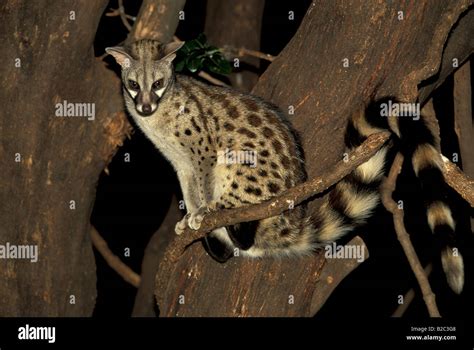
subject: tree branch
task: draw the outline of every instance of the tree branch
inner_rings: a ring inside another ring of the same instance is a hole
[[[412,287],[403,297],[403,303],[399,305],[392,315],[392,317],[402,317],[414,299],[415,295],[415,291]],[[425,268],[424,270],[427,276],[428,277],[429,277],[431,273],[433,268],[433,264],[429,263]]]
[[[185,0],[144,0],[140,8],[137,18],[131,31],[127,38],[127,42],[131,42],[143,39],[151,39],[158,40],[164,43],[171,41],[179,22],[179,12],[182,11],[185,4]]]
[[[370,136],[364,143],[349,154],[347,161],[341,161],[322,175],[292,188],[280,195],[262,203],[231,209],[226,209],[211,213],[205,217],[199,230],[194,231],[188,228],[170,244],[160,265],[156,279],[156,286],[165,286],[174,264],[181,256],[186,246],[190,244],[215,228],[222,227],[248,221],[258,220],[269,217],[275,216],[313,196],[324,191],[339,181],[351,172],[358,166],[370,159],[386,142],[391,135],[387,132],[382,132]],[[162,298],[159,296],[158,304],[160,305]]]
[[[447,184],[451,187],[458,193],[474,208],[474,181],[466,175],[453,163],[446,157],[442,156],[443,161],[445,166],[444,173],[444,177]]]
[[[122,22],[126,28],[129,32],[132,30],[132,26],[129,23],[127,19],[127,16],[125,12],[123,4],[123,0],[118,0],[118,4],[119,6],[118,11],[119,9],[119,15]]]
[[[265,60],[270,62],[274,61],[276,57],[272,55],[268,54],[255,50],[248,49],[244,47],[240,47],[238,48],[227,45],[226,45],[221,48],[221,49],[226,57],[235,55],[239,57],[248,56],[254,57]]]
[[[91,238],[93,245],[102,256],[109,266],[121,276],[124,280],[132,285],[137,288],[139,287],[141,279],[140,276],[118,258],[109,248],[106,242],[100,235],[94,227],[92,227],[91,234]]]
[[[404,157],[399,152],[396,156],[391,168],[388,176],[382,184],[381,187],[381,196],[383,204],[388,211],[392,213],[396,234],[411,267],[420,286],[421,291],[430,316],[433,317],[441,317],[435,301],[435,295],[432,290],[425,272],[422,266],[411,242],[410,237],[404,226],[403,216],[404,217],[403,210],[398,207],[396,202],[392,198],[393,191],[395,190],[397,177],[401,170]]]

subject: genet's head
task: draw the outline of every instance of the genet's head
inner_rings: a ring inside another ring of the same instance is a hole
[[[166,92],[173,80],[173,68],[172,63],[176,56],[176,51],[180,49],[184,42],[174,42],[164,45],[157,41],[145,39],[136,42],[127,47],[114,47],[106,48],[106,52],[114,57],[116,61],[122,68],[122,79],[124,88],[134,102],[137,113],[142,116],[150,116],[156,111],[159,101]]]

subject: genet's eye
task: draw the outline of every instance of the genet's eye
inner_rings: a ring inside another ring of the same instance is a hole
[[[158,79],[160,80],[155,81],[152,86],[152,87],[154,90],[158,90],[158,89],[162,88],[163,84],[163,79]]]
[[[137,91],[140,89],[139,85],[136,81],[132,80],[128,80],[128,84],[130,88],[131,89]]]

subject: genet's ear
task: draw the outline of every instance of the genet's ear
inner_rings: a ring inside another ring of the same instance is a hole
[[[109,47],[105,49],[106,52],[114,57],[116,61],[123,68],[129,68],[133,59],[126,51],[123,47]]]
[[[163,49],[164,53],[164,57],[161,60],[166,62],[170,64],[176,57],[176,51],[177,51],[186,43],[184,42],[172,42],[167,44],[166,44]]]

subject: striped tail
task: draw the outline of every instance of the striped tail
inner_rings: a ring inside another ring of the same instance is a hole
[[[446,200],[448,190],[442,174],[443,164],[438,148],[437,140],[415,109],[413,104],[401,104],[393,98],[384,98],[353,114],[349,121],[345,137],[346,147],[350,150],[360,145],[370,135],[379,132],[389,130],[399,139],[400,149],[406,159],[410,159],[415,173],[421,183],[423,197],[426,203],[428,224],[436,238],[442,243],[441,256],[442,266],[447,278],[448,283],[452,290],[458,294],[462,292],[464,281],[464,272],[463,259],[459,249],[455,229],[455,223]],[[316,239],[318,244],[327,244],[338,239],[357,226],[363,224],[377,206],[380,198],[379,188],[385,169],[385,159],[388,146],[384,146],[368,161],[357,168],[349,175],[337,184],[327,197],[320,210],[314,217],[315,225],[318,229]],[[383,112],[393,110],[394,106],[404,106],[403,110],[415,113],[413,117],[399,116],[385,116]]]

